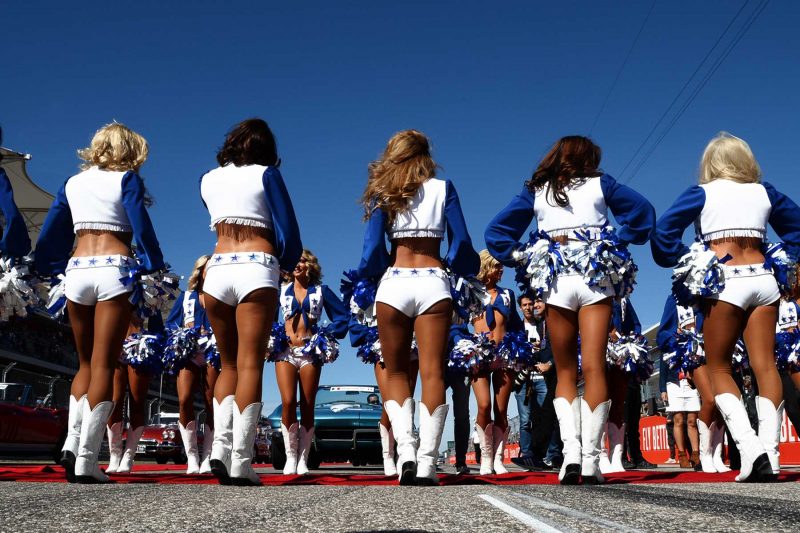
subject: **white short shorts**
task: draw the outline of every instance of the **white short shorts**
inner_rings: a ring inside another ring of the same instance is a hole
[[[780,299],[780,293],[777,283],[772,272],[759,263],[753,265],[722,265],[725,278],[725,288],[718,294],[708,297],[732,304],[744,310],[748,310],[760,306],[772,305]]]
[[[544,300],[547,305],[551,305],[573,311],[577,311],[581,307],[597,303],[613,295],[613,290],[609,288],[589,287],[580,274],[566,273],[559,273],[555,278],[549,292],[545,295]]]
[[[208,262],[203,287],[203,292],[230,306],[236,306],[247,296],[256,289],[269,288],[278,289],[280,282],[280,270],[277,258],[263,252],[240,252],[237,253],[214,254]]]
[[[376,301],[389,305],[411,318],[424,314],[433,305],[443,300],[452,300],[449,280],[444,270],[440,268],[408,268],[390,267],[383,276],[379,284],[376,295]]]
[[[668,381],[667,386],[668,404],[666,412],[699,412],[700,408],[700,399],[698,391],[690,387],[686,379],[682,379],[679,385]]]
[[[275,362],[286,362],[291,364],[299,370],[308,365],[313,364],[313,360],[311,354],[302,354],[303,347],[292,346],[282,354],[275,358]]]
[[[121,279],[127,275],[130,266],[135,265],[135,260],[129,257],[117,255],[101,256],[71,257],[66,268],[64,285],[65,295],[68,300],[83,305],[96,305],[98,301],[104,301],[132,291],[131,287],[124,285]]]

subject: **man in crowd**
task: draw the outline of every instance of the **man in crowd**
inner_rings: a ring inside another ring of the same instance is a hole
[[[454,421],[454,430],[455,452],[456,461],[454,466],[457,476],[470,473],[466,460],[467,449],[470,441],[470,430],[471,426],[469,412],[470,378],[468,374],[447,368],[445,377],[446,385],[452,392],[452,401]]]

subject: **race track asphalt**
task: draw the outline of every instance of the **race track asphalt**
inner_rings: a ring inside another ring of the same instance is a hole
[[[39,531],[89,532],[98,531],[329,531],[373,531],[377,530],[470,532],[559,531],[800,531],[800,483],[777,483],[766,485],[747,485],[731,483],[610,485],[566,487],[548,485],[419,487],[353,486],[292,486],[248,488],[207,485],[171,485],[125,484],[93,486],[46,483],[0,482],[0,532]]]

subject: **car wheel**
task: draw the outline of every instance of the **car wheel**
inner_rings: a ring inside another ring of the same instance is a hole
[[[313,448],[312,448],[309,454],[308,462],[307,462],[309,469],[315,470],[319,468],[321,464],[322,458],[320,454]]]
[[[284,445],[282,439],[273,438],[270,448],[270,453],[272,465],[276,470],[281,470],[284,468],[286,461],[286,457]]]
[[[167,464],[168,460],[167,458],[159,457],[156,458],[156,463],[160,465],[162,465]]]
[[[182,454],[177,456],[173,459],[175,464],[180,465],[182,465],[187,464],[188,460],[187,456],[184,454]]]

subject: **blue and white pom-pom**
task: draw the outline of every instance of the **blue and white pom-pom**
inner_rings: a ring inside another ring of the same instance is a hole
[[[740,338],[735,345],[732,357],[732,367],[734,371],[746,370],[750,368],[749,362],[749,358],[744,341]]]
[[[216,338],[212,331],[207,333],[199,337],[198,342],[199,349],[203,351],[207,365],[210,365],[218,371],[221,369],[221,359],[217,344]]]
[[[695,242],[690,247],[689,252],[680,258],[677,266],[673,269],[672,280],[672,291],[678,304],[684,306],[692,306],[699,297],[707,297],[721,292],[725,286],[725,276],[721,265],[728,260],[729,256],[721,259],[702,242]]]
[[[169,375],[175,375],[186,366],[186,364],[194,358],[196,353],[200,350],[199,343],[199,333],[197,328],[178,328],[168,331],[162,354],[162,362],[163,372]]]
[[[782,295],[788,297],[793,297],[797,284],[797,263],[787,254],[784,243],[765,243],[762,244],[762,251],[765,257],[764,267],[772,272],[777,282]]]
[[[38,288],[41,293],[46,292],[47,296],[44,299],[46,303],[46,309],[52,318],[58,319],[64,316],[65,312],[67,299],[65,293],[65,274],[60,274],[51,278],[50,282],[44,281],[39,281]]]
[[[672,350],[664,355],[664,359],[672,370],[677,368],[685,372],[690,372],[699,367],[705,365],[706,361],[703,345],[703,338],[702,334],[690,329],[682,329],[677,332],[676,336],[672,342]]]
[[[268,341],[267,354],[266,360],[269,362],[274,362],[281,356],[286,354],[290,348],[290,344],[285,325],[279,322],[274,322],[272,326],[271,333]]]
[[[125,355],[125,363],[131,367],[151,373],[157,373],[161,372],[161,367],[163,344],[163,339],[161,335],[157,335],[146,333],[134,333],[127,338],[123,345],[123,351]]]
[[[514,252],[514,258],[519,264],[516,270],[516,281],[523,292],[532,291],[535,297],[539,297],[549,291],[555,277],[564,267],[564,261],[559,243],[552,240],[544,231],[530,232],[528,243],[520,250]]]
[[[795,372],[800,370],[800,365],[798,359],[800,352],[800,331],[781,331],[776,334],[775,350],[776,364],[779,371],[786,371]]]
[[[376,326],[367,326],[365,334],[365,341],[357,347],[356,356],[367,364],[376,364],[383,361],[380,341],[379,339],[378,331]]]
[[[320,365],[333,362],[339,357],[339,342],[333,335],[322,329],[314,333],[302,349],[302,354],[311,356],[313,364]]]
[[[345,278],[341,280],[340,291],[342,294],[342,301],[349,306],[351,315],[355,316],[356,320],[361,324],[368,326],[375,326],[377,322],[375,318],[375,300],[377,289],[377,280],[374,278],[365,278],[359,277],[356,270],[348,270],[343,273]]]
[[[466,278],[449,272],[450,291],[452,298],[453,309],[460,318],[465,321],[471,321],[482,314],[487,304],[491,302],[491,297],[483,284],[473,277]]]
[[[134,305],[135,311],[140,318],[144,319],[169,312],[174,301],[180,293],[179,283],[181,278],[176,274],[169,271],[168,264],[163,270],[145,274],[142,270],[141,266],[137,264],[128,268],[126,273],[120,280],[125,286],[131,288],[130,302]]]
[[[633,291],[636,280],[637,267],[626,245],[619,240],[615,230],[611,227],[605,227],[596,235],[588,230],[575,230],[575,241],[569,241],[567,245],[561,246],[561,253],[566,268],[581,275],[586,283],[591,287],[596,287],[613,291],[613,294],[619,297],[628,295]]]
[[[525,331],[510,331],[506,333],[496,349],[496,356],[502,360],[504,368],[510,370],[518,372],[532,368],[535,363],[533,359],[533,347],[529,340]]]
[[[617,367],[629,375],[636,378],[641,382],[647,380],[652,374],[654,370],[653,362],[648,358],[649,348],[646,338],[641,335],[626,335],[621,337],[614,342],[608,344],[607,351],[607,361],[609,365]]]
[[[495,357],[495,345],[491,340],[488,333],[470,334],[467,329],[459,330],[452,335],[447,365],[450,369],[471,374],[478,373],[489,368]]]
[[[41,302],[38,294],[33,285],[34,281],[28,265],[11,257],[0,257],[0,322],[7,321],[11,316],[26,317],[29,310],[39,306]]]

